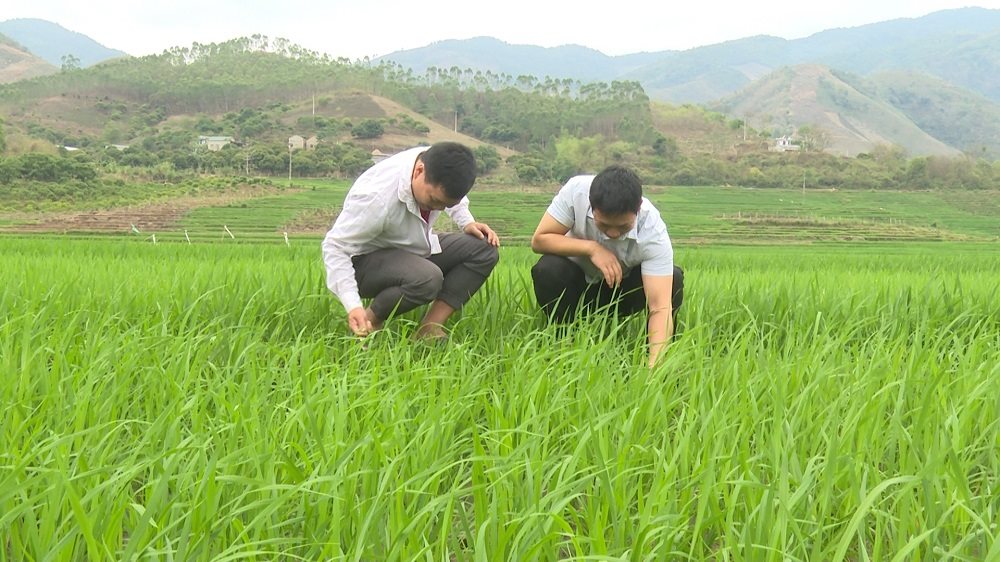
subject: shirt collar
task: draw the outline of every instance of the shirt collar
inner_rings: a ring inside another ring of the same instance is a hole
[[[413,165],[414,167],[416,160],[423,151],[420,151],[414,155],[413,161],[409,162],[408,173],[402,176],[397,185],[397,198],[406,206],[409,211],[415,215],[420,216],[420,209],[413,195],[411,182]]]

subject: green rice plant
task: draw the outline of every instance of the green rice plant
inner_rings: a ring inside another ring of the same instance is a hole
[[[619,322],[597,314],[564,327],[547,326],[535,308],[528,271],[534,258],[526,248],[504,248],[497,272],[454,321],[446,348],[412,342],[418,311],[402,316],[362,344],[347,333],[343,310],[326,288],[317,240],[285,245],[149,243],[125,240],[0,239],[0,560],[777,560],[1000,560],[1000,394],[995,390],[1000,371],[1000,262],[993,244],[680,248],[687,284],[679,335],[656,370],[645,367],[644,321],[638,317]]]

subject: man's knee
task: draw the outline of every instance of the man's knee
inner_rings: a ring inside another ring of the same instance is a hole
[[[428,303],[436,299],[442,288],[443,282],[443,275],[441,270],[434,264],[427,262],[427,267],[422,267],[415,271],[412,276],[402,287],[405,299],[415,303]]]
[[[543,255],[531,269],[532,280],[536,286],[567,285],[572,278],[572,262],[566,258],[552,255]]]
[[[473,258],[476,265],[488,274],[491,272],[498,263],[499,259],[499,253],[498,248],[490,244],[483,244],[484,248],[480,249]]]
[[[455,238],[451,238],[447,247],[448,252],[457,252],[460,257],[458,262],[467,268],[484,276],[488,277],[499,261],[499,250],[487,242],[468,234],[464,234]]]

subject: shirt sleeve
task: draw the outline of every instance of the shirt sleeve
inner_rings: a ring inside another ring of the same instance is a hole
[[[463,229],[469,224],[476,221],[469,210],[469,201],[468,197],[463,197],[460,202],[453,206],[445,209],[445,211],[454,222],[462,229]]]
[[[642,257],[641,270],[641,275],[660,276],[672,276],[674,264],[672,244],[665,226],[661,221],[651,238],[642,243],[641,253]]]
[[[343,209],[322,243],[323,257],[327,275],[326,280],[327,286],[338,298],[348,312],[363,305],[358,289],[352,258],[359,253],[364,244],[376,238],[383,231],[386,214],[386,210],[383,204],[372,195],[354,198],[348,196]]]
[[[574,189],[574,179],[563,186],[553,199],[548,208],[547,213],[557,220],[561,224],[571,229],[575,224],[575,214],[573,193]]]

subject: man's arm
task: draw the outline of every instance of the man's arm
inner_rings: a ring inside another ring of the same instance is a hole
[[[475,220],[469,209],[469,205],[470,201],[466,195],[458,203],[451,207],[445,208],[444,211],[453,221],[459,228],[464,230],[466,226],[476,221]]]
[[[359,293],[352,259],[364,244],[372,240],[381,233],[384,225],[384,213],[376,201],[353,201],[349,196],[340,215],[322,243],[323,257],[327,275],[327,287],[338,297],[348,314],[348,325],[355,334],[363,335],[373,328],[366,317]]]
[[[494,247],[499,247],[499,239],[497,234],[485,223],[476,222],[473,216],[469,210],[469,201],[468,197],[463,197],[460,202],[452,207],[444,209],[449,216],[464,232],[487,242]]]
[[[642,275],[643,286],[648,306],[648,322],[649,368],[654,367],[673,334],[674,328],[672,310],[672,286],[673,276],[662,276]]]
[[[603,273],[605,280],[609,286],[616,286],[622,281],[622,272],[621,265],[614,253],[605,248],[596,241],[590,240],[573,238],[565,235],[571,228],[561,223],[546,211],[531,239],[531,248],[535,253],[574,257],[587,257]]]

